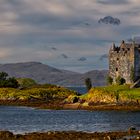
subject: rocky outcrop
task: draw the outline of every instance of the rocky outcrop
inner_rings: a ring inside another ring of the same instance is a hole
[[[140,138],[140,133],[139,131],[135,131],[131,132],[131,136],[129,132],[97,132],[93,133],[83,132],[67,131],[68,132],[63,131],[61,132],[55,131],[51,131],[42,133],[36,132],[23,135],[18,135],[20,134],[15,135],[10,132],[5,131],[1,131],[3,132],[0,132],[0,140],[64,140],[62,139],[69,140],[101,140],[112,140],[129,139],[134,140],[138,139],[139,140]]]

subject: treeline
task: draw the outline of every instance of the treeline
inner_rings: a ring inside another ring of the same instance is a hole
[[[55,85],[45,83],[47,84],[40,84],[36,83],[36,81],[32,79],[28,78],[19,78],[11,77],[5,72],[0,72],[0,88],[17,88],[21,89],[32,88],[53,88],[58,86]]]
[[[15,80],[17,79],[13,77],[9,77],[9,75],[5,72],[0,72],[0,87],[5,87],[18,88],[20,86],[17,80]]]
[[[27,78],[19,78],[11,77],[5,72],[0,72],[0,88],[7,88],[5,87],[14,88],[20,88],[18,87],[22,88],[26,88],[37,85],[37,84],[33,79]]]

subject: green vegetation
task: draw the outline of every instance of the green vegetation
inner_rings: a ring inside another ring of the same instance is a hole
[[[107,76],[107,83],[108,85],[112,85],[113,81],[113,78],[109,76]]]
[[[17,80],[20,86],[20,87],[25,88],[26,88],[37,85],[37,84],[33,79],[27,78],[18,78]]]
[[[16,80],[13,76],[12,78],[8,77],[8,74],[4,72],[1,72],[0,75],[0,100],[34,100],[32,99],[39,100],[46,100],[55,99],[57,98],[62,99],[66,98],[70,95],[76,95],[77,93],[71,90],[61,87],[54,85],[47,84],[41,85],[38,84],[33,80],[29,78],[19,78]],[[19,87],[21,88],[16,88]]]
[[[92,83],[90,78],[86,78],[85,80],[85,84],[88,91],[92,88]]]
[[[13,77],[11,77],[9,78],[7,73],[5,72],[0,72],[0,87],[8,87],[15,88],[19,87],[18,81]]]
[[[70,95],[74,95],[77,93],[75,92],[70,90],[62,87],[56,87],[58,86],[50,87],[46,87],[48,88],[41,86],[36,86],[38,87],[34,87],[20,90],[21,89],[7,88],[0,88],[0,99],[3,100],[3,99],[6,100],[23,100],[38,99],[42,99],[40,100],[44,99],[45,100],[55,98],[66,98]]]
[[[80,96],[81,101],[82,100],[86,100],[85,101],[90,103],[91,102],[103,102],[107,103],[116,102],[126,102],[135,101],[135,102],[139,100],[140,100],[140,88],[136,88],[130,89],[130,86],[128,85],[111,85],[113,86],[99,87],[93,88],[88,92],[90,93]]]

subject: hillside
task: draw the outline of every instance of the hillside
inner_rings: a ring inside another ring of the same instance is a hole
[[[8,72],[9,76],[13,76],[18,78],[22,77],[23,78],[31,78],[35,80],[36,82],[41,83],[48,83],[60,85],[65,86],[80,86],[84,85],[84,82],[85,78],[89,77],[92,79],[93,83],[93,85],[97,86],[101,86],[106,84],[106,80],[107,70],[103,70],[99,71],[100,70],[94,70],[83,74],[70,71],[57,69],[53,67],[43,64],[39,62],[27,62],[23,63],[19,63],[1,64],[0,67],[0,71]]]

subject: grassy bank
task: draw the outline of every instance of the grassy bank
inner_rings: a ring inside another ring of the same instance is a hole
[[[51,85],[37,85],[32,87],[23,89],[4,88],[0,88],[0,105],[11,105],[24,106],[28,106],[46,109],[74,109],[95,110],[125,110],[140,111],[140,88],[132,89],[129,88],[129,85],[117,86],[96,87],[91,89],[88,93],[80,96],[77,95],[77,93],[71,90],[61,87],[59,87]]]
[[[65,88],[52,85],[36,85],[29,88],[20,89],[10,88],[0,88],[0,105],[25,106],[35,107],[39,108],[54,109],[62,109],[63,107],[63,100],[67,98],[67,97],[71,95],[73,96],[77,94],[77,93],[71,90]]]
[[[72,95],[69,96],[66,100],[67,103],[71,104],[76,103],[77,108],[87,109],[94,110],[140,110],[140,88],[134,88],[132,89],[128,86],[130,85],[124,85],[120,86],[114,85],[113,86],[99,87],[95,87],[91,89],[88,93],[80,96]]]
[[[48,100],[46,99],[59,98],[65,98],[69,96],[70,95],[74,95],[77,93],[73,91],[62,87],[52,86],[38,86],[40,85],[29,88],[22,89],[6,88],[0,88],[0,100],[27,100],[36,99],[40,99],[40,100],[44,99]]]
[[[82,96],[80,98],[89,102],[103,102],[107,103],[120,102],[120,103],[123,102],[133,102],[131,101],[138,102],[140,99],[140,88],[136,88],[130,89],[129,85],[124,85],[120,86],[114,85],[114,86],[98,87],[92,88],[89,92],[89,93]]]

